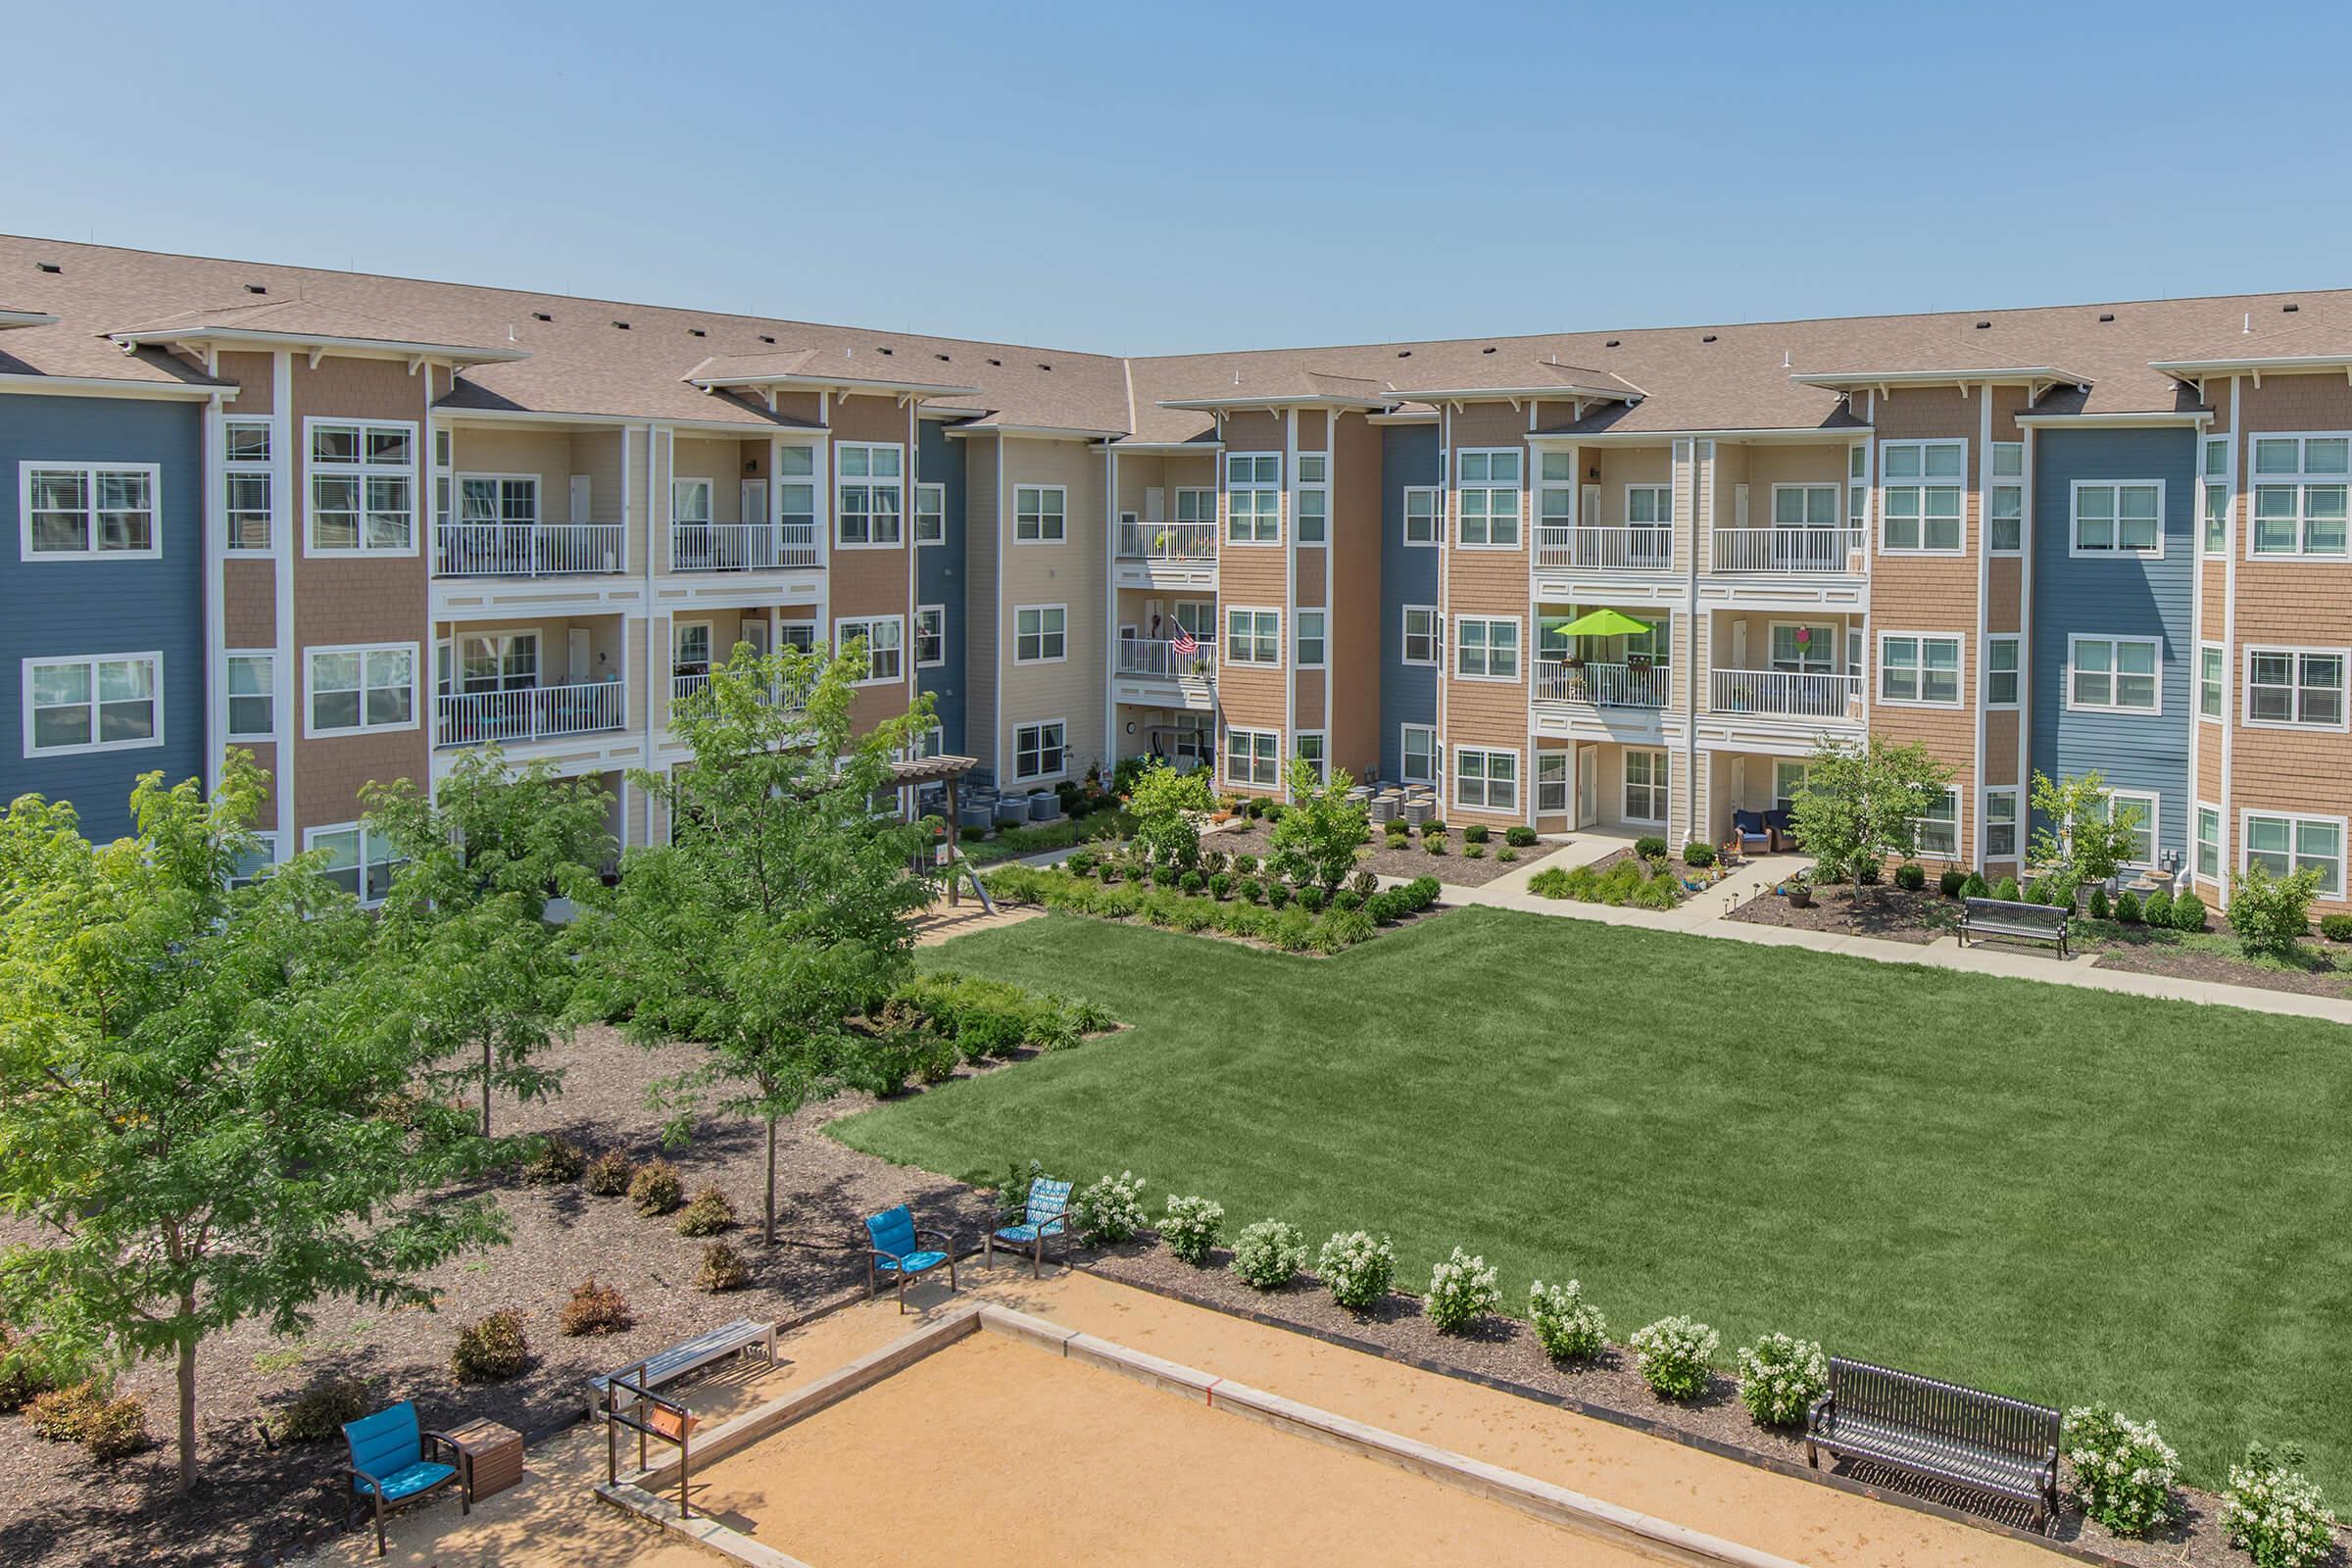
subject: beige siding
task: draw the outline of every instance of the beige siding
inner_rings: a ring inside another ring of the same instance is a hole
[[[1002,520],[1001,541],[1004,663],[999,667],[1006,747],[1015,726],[1044,720],[1064,719],[1071,774],[1077,775],[1108,754],[1103,727],[1107,650],[1102,612],[1107,584],[1102,514],[1102,458],[1083,442],[1019,438],[1006,442],[1005,495],[1013,495],[1024,484],[1064,488],[1064,539],[1058,543],[1014,540],[1010,516]],[[1015,663],[1014,618],[1020,606],[1064,606],[1067,651],[1059,663]]]

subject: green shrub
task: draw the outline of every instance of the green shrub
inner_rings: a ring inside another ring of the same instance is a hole
[[[1262,798],[1252,797],[1244,802],[1243,811],[1250,820],[1258,820],[1265,814],[1266,803]]]
[[[1268,801],[1263,808],[1263,816],[1269,826],[1280,823],[1289,810],[1287,803]]]
[[[74,1357],[51,1344],[16,1337],[0,1324],[0,1413],[22,1409],[36,1397],[77,1378],[84,1372]]]
[[[105,1402],[105,1392],[94,1379],[63,1386],[37,1395],[24,1405],[26,1424],[35,1436],[49,1442],[79,1443]]]
[[[1383,925],[1396,923],[1410,912],[1403,895],[1397,892],[1383,891],[1375,894],[1366,900],[1363,912],[1375,923]]]
[[[102,1464],[114,1462],[144,1450],[151,1443],[144,1419],[144,1399],[135,1396],[124,1396],[105,1402],[93,1411],[86,1423],[81,1442],[91,1459]]]
[[[1477,859],[1485,858],[1488,852],[1485,845],[1474,843],[1465,845],[1463,854],[1466,858]]]
[[[1674,909],[1679,902],[1678,884],[1670,877],[1652,878],[1634,889],[1628,901],[1635,907],[1661,911]]]
[[[1421,825],[1421,836],[1425,839],[1444,839],[1447,832],[1447,826],[1441,818],[1433,817]]]
[[[2118,922],[2129,925],[2139,925],[2144,917],[2141,903],[2137,894],[2130,890],[2125,890],[2118,896],[2114,906],[2114,917]]]
[[[1254,875],[1242,879],[1238,890],[1242,899],[1252,906],[1263,903],[1266,896],[1264,885]]]
[[[2029,885],[2026,891],[2026,902],[2041,906],[2053,906],[2057,900],[2052,882],[2047,877],[2035,877]]]
[[[1290,908],[1275,914],[1261,930],[1262,938],[1284,952],[1295,953],[1307,951],[1315,942],[1317,928],[1315,918],[1301,909]]]
[[[1203,1197],[1170,1195],[1167,1200],[1166,1213],[1158,1227],[1161,1239],[1179,1260],[1196,1267],[1204,1266],[1219,1238],[1224,1212],[1222,1206]]]
[[[2181,894],[2174,900],[2172,917],[2173,927],[2183,932],[2203,932],[2207,922],[2207,911],[2202,900],[2194,891]]]
[[[1082,849],[1075,852],[1066,858],[1062,863],[1066,869],[1081,877],[1091,876],[1098,862],[1096,857],[1090,852]]]
[[[1335,953],[1371,939],[1376,933],[1373,917],[1359,909],[1336,909],[1327,913],[1316,927],[1314,944],[1319,952]]]
[[[1433,837],[1424,837],[1423,848],[1427,854],[1434,857],[1443,857],[1448,853],[1448,844],[1446,838],[1441,835]]]
[[[1202,876],[1198,870],[1188,870],[1181,875],[1178,881],[1179,890],[1188,895],[1200,895],[1206,884]]]
[[[1348,880],[1348,889],[1360,899],[1367,900],[1380,891],[1379,877],[1373,872],[1368,870],[1358,870]]]
[[[1105,1175],[1077,1194],[1073,1205],[1078,1227],[1091,1241],[1114,1243],[1129,1241],[1143,1229],[1146,1219],[1140,1197],[1147,1182],[1130,1171],[1123,1171],[1116,1176]]]
[[[1441,1333],[1459,1333],[1494,1313],[1499,1306],[1498,1272],[1479,1256],[1470,1255],[1456,1245],[1448,1258],[1434,1265],[1424,1309],[1433,1326]]]
[[[2064,1419],[2061,1450],[2071,1466],[2075,1491],[2086,1514],[2120,1537],[2141,1537],[2168,1521],[2177,1510],[2173,1488],[2177,1479],[2178,1456],[2151,1424],[2134,1422],[2101,1405],[2071,1409]]]
[[[1965,898],[1986,898],[1991,896],[1985,879],[1980,872],[1972,871],[1967,874],[1960,888],[1960,897]]]
[[[609,1149],[590,1160],[584,1171],[583,1184],[588,1193],[603,1197],[618,1197],[627,1193],[635,1175],[635,1166],[629,1155],[621,1149]]]
[[[1916,892],[1924,890],[1926,879],[1925,868],[1913,861],[1905,861],[1897,866],[1894,873],[1894,882],[1899,889],[1909,892]]]
[[[1538,1280],[1531,1289],[1528,1315],[1542,1348],[1555,1361],[1588,1362],[1599,1356],[1606,1348],[1606,1325],[1602,1313],[1582,1298],[1580,1282],[1572,1280],[1565,1284],[1547,1287]]]
[[[2322,935],[2331,942],[2352,942],[2352,914],[2342,913],[2331,913],[2322,917],[2319,924]]]
[[[2003,876],[1997,884],[1993,897],[2001,902],[2020,902],[2020,894],[2017,879],[2013,876]]]
[[[635,1325],[633,1315],[621,1292],[615,1287],[601,1284],[592,1276],[573,1289],[558,1316],[561,1333],[568,1337],[600,1336],[626,1331]]]
[[[1247,875],[1254,873],[1258,867],[1258,861],[1256,856],[1247,853],[1236,853],[1233,858],[1234,869],[1240,874]]]
[[[1685,863],[1694,868],[1704,868],[1712,866],[1716,861],[1718,853],[1714,846],[1700,840],[1692,840],[1684,846],[1682,857]]]
[[[1077,1008],[1061,998],[1037,995],[1009,982],[943,970],[909,979],[893,997],[884,1016],[901,1027],[920,1027],[951,1043],[963,1059],[976,1061],[989,1056],[1005,1056],[1022,1048],[1044,1051],[1074,1045],[1083,1033]],[[1102,894],[1102,912],[1122,917],[1139,912],[1144,895],[1115,889]],[[1156,900],[1173,901],[1173,895],[1151,895]]]
[[[1557,865],[1544,868],[1531,878],[1528,885],[1531,892],[1543,897],[1560,899],[1569,897],[1568,870]]]
[[[707,1293],[719,1294],[742,1288],[749,1280],[748,1268],[738,1250],[726,1241],[712,1241],[705,1247],[695,1282],[697,1288]]]
[[[689,1237],[707,1237],[721,1234],[736,1223],[736,1215],[731,1202],[716,1185],[706,1185],[679,1213],[674,1227],[679,1235]]]
[[[1433,876],[1423,875],[1414,878],[1405,884],[1405,890],[1411,902],[1412,908],[1417,912],[1428,909],[1438,902],[1442,889],[1440,882]]]
[[[1629,1344],[1636,1353],[1639,1372],[1658,1396],[1673,1399],[1690,1399],[1702,1394],[1708,1385],[1710,1359],[1720,1346],[1720,1337],[1715,1330],[1685,1315],[1662,1318],[1635,1332]]]
[[[1356,1312],[1367,1312],[1376,1307],[1392,1289],[1394,1270],[1394,1249],[1390,1241],[1360,1230],[1350,1233],[1335,1233],[1319,1251],[1316,1271],[1338,1304]]]
[[[1955,867],[1947,867],[1939,872],[1937,880],[1939,896],[1947,900],[1959,897],[1971,873],[1964,872]]]
[[[2170,927],[2174,924],[2173,896],[2168,889],[2160,887],[2149,895],[2143,903],[2143,913],[2147,924],[2156,927]]]
[[[1344,888],[1335,893],[1330,900],[1330,908],[1335,911],[1350,911],[1362,908],[1365,898],[1351,889]]]
[[[2275,1451],[2259,1442],[2248,1445],[2243,1460],[2231,1466],[2223,1499],[2222,1521],[2231,1544],[2249,1553],[2257,1568],[2304,1568],[2324,1562],[2332,1554],[2334,1519],[2319,1487],[2294,1468],[2305,1461],[2302,1448],[2290,1445]]]
[[[520,1312],[508,1309],[495,1311],[482,1318],[460,1327],[453,1348],[451,1363],[452,1375],[461,1386],[508,1381],[520,1375],[528,1367],[530,1356],[527,1335]]]
[[[1220,871],[1213,874],[1208,880],[1208,889],[1212,898],[1221,903],[1231,898],[1235,886],[1235,879],[1231,872]]]
[[[1277,910],[1285,908],[1290,903],[1293,897],[1292,888],[1286,883],[1278,880],[1268,881],[1266,888],[1266,899],[1269,906]]]
[[[541,1140],[520,1170],[524,1180],[536,1185],[563,1185],[579,1179],[586,1165],[586,1153],[576,1145],[559,1135],[550,1135]]]
[[[2105,885],[2100,883],[2093,885],[2088,902],[2087,913],[2091,918],[2103,920],[2110,918],[2111,908]]]
[[[1820,1345],[1777,1333],[1763,1336],[1752,1346],[1739,1348],[1740,1397],[1757,1423],[1769,1427],[1790,1427],[1804,1420],[1813,1402],[1828,1390],[1828,1361]]]
[[[2274,876],[2264,865],[2250,862],[2234,882],[2225,918],[2245,952],[2256,956],[2282,956],[2294,951],[2309,931],[2309,904],[2318,887],[2318,868],[2308,867],[2284,877]],[[2174,916],[2182,929],[2202,929],[2204,910],[2200,900],[2196,909],[2197,926],[2190,926],[2183,911],[2196,895],[2187,894],[2176,901]]]
[[[674,1166],[664,1159],[655,1158],[639,1169],[629,1188],[629,1196],[639,1213],[650,1217],[668,1214],[678,1208],[684,1200],[682,1182]]]
[[[1643,860],[1663,858],[1667,852],[1666,840],[1660,835],[1642,835],[1635,840],[1634,851],[1637,856]]]
[[[1484,845],[1490,843],[1491,831],[1486,824],[1472,824],[1464,828],[1463,838],[1466,845]]]
[[[1505,829],[1505,843],[1511,847],[1521,849],[1533,847],[1540,841],[1536,829],[1525,824],[1517,824]]]
[[[1254,1289],[1268,1292],[1289,1283],[1304,1267],[1307,1257],[1307,1245],[1298,1230],[1288,1222],[1269,1218],[1247,1226],[1236,1239],[1229,1270]]]
[[[1326,903],[1324,892],[1320,887],[1309,885],[1299,889],[1296,895],[1298,906],[1309,913],[1320,913],[1324,907]]]

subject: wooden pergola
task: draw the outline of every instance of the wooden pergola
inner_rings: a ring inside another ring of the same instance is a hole
[[[896,761],[892,765],[892,781],[895,786],[910,790],[933,784],[943,784],[945,789],[945,829],[948,859],[951,871],[948,881],[948,900],[952,907],[960,902],[953,867],[956,864],[959,836],[958,784],[963,776],[978,766],[977,759],[969,757],[943,755]]]

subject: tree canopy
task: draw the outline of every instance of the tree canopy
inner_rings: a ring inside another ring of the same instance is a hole
[[[1270,833],[1268,861],[1277,873],[1297,883],[1319,885],[1329,894],[1354,869],[1358,851],[1370,838],[1368,806],[1348,796],[1354,782],[1346,769],[1335,770],[1327,781],[1318,776],[1314,765],[1302,759],[1293,759],[1289,779],[1291,803]]]
[[[1906,858],[1916,855],[1918,824],[1941,797],[1953,773],[1918,744],[1892,742],[1873,733],[1857,744],[1824,735],[1810,757],[1804,785],[1790,803],[1790,826],[1826,877],[1855,876],[1863,865],[1875,867],[1892,854]]]

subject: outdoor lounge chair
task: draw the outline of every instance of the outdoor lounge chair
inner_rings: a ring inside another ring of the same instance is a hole
[[[470,1495],[461,1482],[456,1445],[445,1433],[421,1431],[415,1402],[407,1400],[343,1426],[349,1451],[347,1470],[355,1496],[371,1504],[377,1557],[386,1555],[385,1521],[387,1514],[423,1499],[452,1484],[460,1487],[463,1513],[470,1513]],[[428,1446],[446,1449],[451,1463],[425,1457]]]
[[[993,1266],[993,1247],[999,1243],[1006,1244],[1009,1250],[1032,1251],[1033,1277],[1042,1277],[1042,1256],[1049,1236],[1059,1240],[1066,1258],[1070,1238],[1070,1217],[1067,1211],[1072,1183],[1039,1178],[1032,1179],[1019,1221],[998,1227],[984,1239],[984,1265]]]
[[[868,1298],[873,1298],[881,1274],[895,1275],[900,1312],[904,1314],[906,1282],[944,1264],[950,1269],[950,1292],[956,1288],[953,1238],[941,1231],[916,1228],[907,1205],[902,1204],[864,1220],[870,1238]],[[920,1240],[927,1236],[942,1244],[946,1250],[921,1249]]]
[[[1763,852],[1778,848],[1766,823],[1766,813],[1741,809],[1733,813],[1733,841],[1742,854]]]
[[[1789,812],[1785,808],[1775,808],[1762,813],[1763,823],[1772,840],[1772,847],[1777,851],[1793,851],[1799,848],[1792,827]]]

